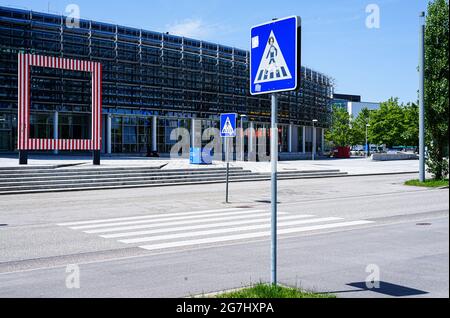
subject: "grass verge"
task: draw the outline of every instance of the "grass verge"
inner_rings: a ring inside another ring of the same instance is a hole
[[[433,188],[449,187],[449,181],[448,179],[444,180],[434,180],[430,179],[423,182],[418,181],[420,180],[411,180],[406,182],[405,185],[410,186],[426,187]]]
[[[310,292],[305,292],[298,289],[279,286],[275,286],[264,284],[258,284],[258,285],[233,292],[217,295],[217,298],[221,298],[223,299],[227,298],[256,299],[279,299],[310,298],[336,298],[336,296],[327,294],[318,294]]]

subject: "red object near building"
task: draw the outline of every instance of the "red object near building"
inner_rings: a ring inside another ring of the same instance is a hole
[[[102,66],[99,62],[85,61],[55,57],[18,53],[18,151],[46,151],[50,150],[71,151],[100,151],[102,138],[101,136],[102,128],[102,122],[101,118],[102,112]],[[30,134],[31,82],[31,67],[38,67],[91,73],[92,88],[91,90],[92,106],[92,118],[91,123],[92,139],[43,139],[31,138]]]
[[[351,157],[351,147],[337,147],[335,151],[335,157],[337,158],[346,159]]]

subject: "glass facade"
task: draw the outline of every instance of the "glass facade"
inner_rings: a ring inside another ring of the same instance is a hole
[[[298,152],[303,152],[303,141],[305,137],[303,133],[303,128],[301,127],[296,127],[297,133],[298,138],[297,147]]]
[[[151,148],[152,118],[120,116],[112,116],[111,121],[111,144],[113,153],[147,153]]]
[[[217,124],[220,114],[233,112],[247,115],[247,121],[270,124],[270,96],[253,97],[249,93],[249,52],[227,46],[155,32],[86,20],[80,20],[80,28],[66,28],[63,16],[0,7],[0,121],[0,145],[0,151],[15,151],[17,141],[16,124],[10,119],[17,115],[17,56],[19,52],[101,62],[103,69],[103,113],[113,115],[111,144],[113,152],[126,153],[146,152],[152,139],[152,116],[158,116],[157,139],[159,153],[167,152],[172,144],[168,130],[179,127],[191,127],[190,118],[197,118],[204,121],[206,128]],[[60,117],[58,131],[61,136],[89,136],[91,107],[90,76],[86,73],[32,67],[31,107],[32,133],[36,136],[53,136],[53,113],[57,111]],[[330,103],[333,93],[333,81],[322,73],[303,67],[300,91],[280,94],[279,124],[308,125],[312,119],[319,119],[318,127],[328,128],[330,119]],[[286,149],[286,134],[283,129],[282,148]]]
[[[305,151],[309,153],[311,153],[313,149],[313,128],[311,127],[306,127],[305,132]]]
[[[17,141],[17,114],[12,114],[4,113],[0,115],[0,152],[5,152],[9,151],[14,148]]]
[[[171,148],[175,145],[178,140],[171,140],[171,134],[174,129],[180,128],[184,128],[191,132],[191,127],[192,123],[190,119],[165,118],[158,118],[157,138],[158,142],[158,151],[162,153],[170,153]]]

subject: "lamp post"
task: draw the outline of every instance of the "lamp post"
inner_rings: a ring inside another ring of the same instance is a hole
[[[312,156],[312,161],[315,161],[316,147],[316,131],[315,124],[319,122],[318,121],[317,119],[313,119],[312,121],[313,125],[313,135]]]
[[[366,124],[366,157],[367,159],[370,155],[370,148],[368,140],[368,129],[371,125],[370,124]]]

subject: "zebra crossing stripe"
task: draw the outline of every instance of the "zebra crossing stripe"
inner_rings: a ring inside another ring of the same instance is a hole
[[[118,243],[129,244],[146,250],[153,251],[181,247],[186,247],[225,242],[239,241],[270,236],[270,214],[267,210],[230,208],[223,209],[200,211],[188,211],[165,214],[113,218],[63,223],[57,224],[75,230],[79,230],[88,234],[95,234],[104,239],[116,239]],[[375,222],[362,220],[347,222],[341,217],[320,217],[312,215],[308,215],[279,212],[278,234],[282,235],[293,234],[311,231],[342,228],[370,224]]]
[[[288,66],[282,52],[281,48],[273,31],[272,31],[267,42],[264,53],[261,60],[259,67],[257,71],[257,78],[254,84],[260,84],[278,80],[283,80],[292,79],[292,75],[290,74]]]
[[[262,223],[266,223],[270,220],[270,216],[266,216],[266,217],[241,221],[234,221],[219,223],[195,225],[191,226],[185,226],[152,230],[129,232],[125,232],[113,234],[100,235],[100,237],[109,239],[110,238],[120,238],[137,236],[158,234],[165,233],[171,233],[175,232],[197,230],[202,229],[217,228],[229,226],[234,226],[241,225]],[[299,215],[297,216],[283,216],[279,218],[280,221],[289,220],[295,220],[308,218],[312,218],[312,215]]]
[[[270,229],[270,224],[266,223],[261,225],[255,225],[240,227],[232,227],[223,229],[207,230],[206,231],[190,232],[175,234],[139,238],[131,239],[120,240],[119,242],[127,244],[143,243],[148,242],[169,240],[182,238],[212,235],[256,230],[265,229]],[[289,226],[305,224],[325,222],[330,222],[344,220],[341,218],[335,218],[332,217],[328,218],[323,218],[304,220],[298,221],[294,221],[279,223],[279,226]]]
[[[156,218],[145,220],[138,220],[122,222],[109,223],[101,224],[88,225],[69,227],[74,230],[80,230],[95,229],[106,228],[116,226],[134,225],[143,224],[157,223],[166,221],[181,220],[192,220],[201,219],[207,217],[204,215],[196,215],[192,216],[172,217]],[[264,210],[251,210],[249,211],[241,211],[222,213],[221,216],[247,215],[255,215],[258,213],[264,212]]]
[[[222,243],[247,239],[252,239],[266,237],[270,236],[271,232],[269,231],[264,231],[262,232],[258,232],[241,234],[226,236],[214,237],[199,239],[183,241],[179,241],[157,244],[152,245],[148,245],[138,246],[141,248],[149,251],[153,251],[179,247],[194,246],[215,243]],[[303,232],[319,230],[347,227],[365,225],[374,223],[370,221],[354,221],[352,222],[346,222],[327,224],[314,226],[293,228],[286,229],[277,231],[280,235],[301,233]]]
[[[105,223],[125,221],[139,220],[144,219],[156,219],[166,217],[188,216],[193,215],[207,214],[214,213],[232,211],[243,211],[243,209],[236,208],[234,209],[222,209],[210,210],[191,212],[185,212],[173,213],[161,215],[148,215],[132,217],[113,218],[109,219],[100,219],[88,221],[73,222],[67,223],[63,223],[57,225],[59,226],[74,226],[91,225]]]
[[[237,216],[230,216],[195,220],[177,221],[164,223],[156,223],[139,225],[122,227],[114,228],[109,228],[99,229],[84,231],[84,233],[91,234],[110,233],[115,232],[130,231],[144,229],[158,228],[170,226],[175,226],[195,224],[211,224],[211,222],[216,222],[236,220],[253,219],[257,216],[253,215],[239,215]]]

